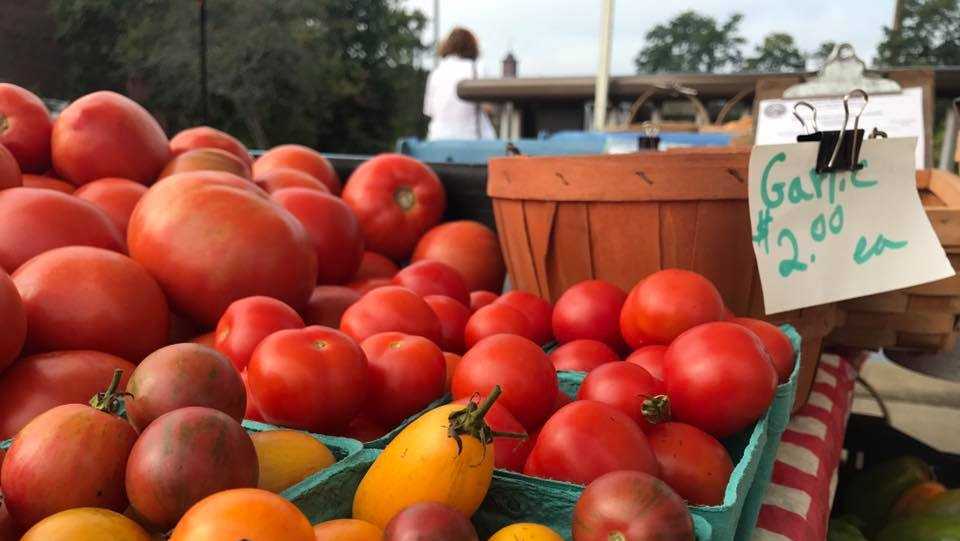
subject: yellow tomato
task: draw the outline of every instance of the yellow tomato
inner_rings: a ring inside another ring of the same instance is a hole
[[[485,497],[492,478],[494,451],[483,416],[500,392],[498,386],[490,394],[484,406],[445,405],[430,411],[405,428],[380,454],[360,483],[353,502],[353,517],[372,523],[382,529],[398,512],[415,503],[433,501],[445,504],[462,512],[468,517],[472,516]],[[456,438],[450,434],[452,422],[456,429]],[[451,416],[457,412],[457,421],[451,421]]]
[[[307,433],[293,430],[273,430],[253,433],[251,437],[257,452],[260,469],[258,487],[275,493],[279,493],[302,480],[310,475],[330,466],[335,462],[335,457],[325,445]]]
[[[35,525],[22,537],[20,541],[150,541],[150,535],[134,521],[114,511],[98,508],[75,508],[57,513],[44,519]]]
[[[170,541],[225,541],[252,540],[315,541],[313,530],[309,522],[296,506],[279,496],[261,489],[242,488],[228,490],[213,494],[195,504],[180,520],[173,532]]]
[[[490,537],[489,541],[563,541],[563,538],[552,529],[542,525],[534,523],[516,523],[503,528]]]
[[[313,526],[316,541],[382,541],[383,537],[383,531],[376,526],[365,521],[354,519],[338,519],[320,523]]]

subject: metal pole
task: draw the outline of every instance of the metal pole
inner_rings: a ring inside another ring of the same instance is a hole
[[[207,74],[207,50],[206,27],[207,20],[206,13],[206,4],[204,0],[199,0],[200,38],[200,78],[201,106],[202,116],[204,124],[208,124],[208,97]]]
[[[595,86],[594,113],[594,120],[593,124],[594,130],[601,131],[606,127],[606,114],[607,110],[612,40],[614,0],[603,0],[603,9],[601,22],[599,63]]]
[[[434,66],[436,67],[440,59],[438,52],[440,37],[440,0],[434,0],[433,13],[433,22],[434,44]]]
[[[954,169],[955,153],[957,142],[957,112],[953,107],[947,108],[944,126],[944,135],[939,158],[938,169],[950,171]]]

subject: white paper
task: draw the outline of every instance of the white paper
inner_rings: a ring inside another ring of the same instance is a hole
[[[749,165],[749,203],[755,252],[764,296],[766,314],[770,314],[902,288],[954,276],[954,272],[922,207],[916,187],[914,164],[912,158],[916,138],[864,140],[860,157],[866,166],[861,171],[817,174],[815,168],[819,143],[754,146]]]
[[[885,132],[890,138],[907,137],[917,137],[918,143],[914,151],[916,169],[924,169],[925,132],[924,128],[923,91],[921,87],[910,87],[897,94],[871,96],[858,124],[868,134],[876,127]],[[840,130],[843,118],[843,98],[832,98],[778,99],[762,100],[758,107],[755,144],[762,145],[796,143],[796,136],[804,133],[803,127],[793,114],[795,104],[799,101],[805,101],[817,108],[817,123],[820,130]],[[863,100],[855,95],[850,101],[850,118],[846,129],[852,129],[854,115],[863,108]],[[804,120],[809,126],[811,118],[809,110],[802,107],[799,111]]]

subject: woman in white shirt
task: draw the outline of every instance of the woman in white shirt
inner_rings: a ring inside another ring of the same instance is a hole
[[[441,58],[434,70],[428,76],[424,101],[424,114],[430,118],[427,140],[461,140],[494,139],[495,135],[492,125],[480,104],[463,101],[457,94],[457,86],[461,80],[477,78],[476,60],[479,54],[477,40],[469,30],[458,27],[452,30],[439,48],[438,54]]]

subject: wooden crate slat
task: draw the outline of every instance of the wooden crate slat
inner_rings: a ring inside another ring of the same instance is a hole
[[[904,292],[900,291],[893,291],[850,300],[840,303],[840,307],[845,310],[865,312],[896,313],[907,312],[910,300],[910,296]]]

